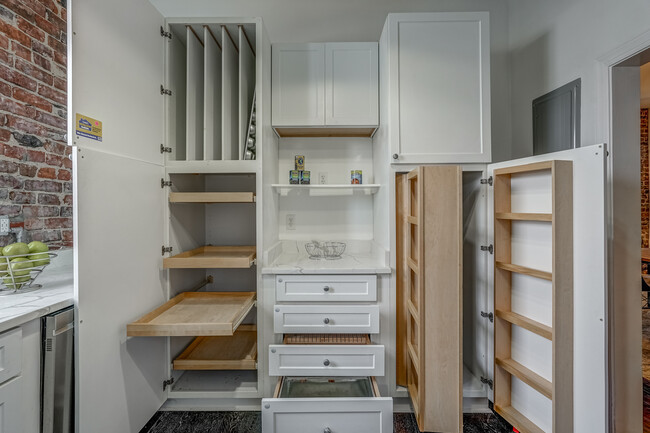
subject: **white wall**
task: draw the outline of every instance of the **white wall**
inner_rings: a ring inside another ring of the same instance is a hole
[[[607,102],[603,97],[599,87],[598,60],[609,52],[650,29],[650,3],[646,0],[508,0],[509,39],[511,52],[512,138],[513,157],[532,155],[532,100],[577,78],[582,78],[581,103],[581,144],[586,145],[609,141],[606,125],[607,115]]]
[[[301,42],[378,41],[387,15],[392,12],[437,12],[460,11],[490,11],[492,118],[492,138],[493,162],[510,158],[510,130],[508,40],[507,36],[508,22],[506,0],[395,0],[183,0],[148,0],[166,17],[195,17],[200,16],[223,17],[233,16],[248,17],[262,17],[272,43],[283,42]]]

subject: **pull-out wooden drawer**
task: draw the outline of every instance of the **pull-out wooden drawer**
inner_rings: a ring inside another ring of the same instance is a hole
[[[262,430],[266,433],[393,433],[393,409],[392,398],[382,398],[378,391],[374,377],[327,378],[293,377],[280,377],[274,398],[262,399]]]
[[[276,300],[282,302],[343,302],[347,301],[360,302],[364,301],[373,302],[377,300],[377,275],[277,275],[276,280]]]
[[[379,309],[377,305],[274,305],[274,333],[352,333],[375,334],[379,333]]]
[[[269,345],[269,375],[274,376],[290,375],[295,376],[301,375],[318,376],[357,376],[361,375],[384,376],[384,359],[385,349],[383,345],[301,345],[283,344],[281,345]]]

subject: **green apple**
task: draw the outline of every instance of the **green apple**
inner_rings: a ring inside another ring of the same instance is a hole
[[[46,253],[40,253],[36,254],[29,254],[28,259],[32,261],[32,266],[36,267],[48,265],[50,262],[49,255]]]
[[[33,241],[28,244],[29,253],[45,253],[49,251],[49,247],[45,243],[38,241]]]
[[[8,258],[5,257],[0,254],[0,277],[1,277],[7,274],[8,264],[9,262]]]
[[[26,276],[15,276],[12,280],[12,276],[6,276],[3,278],[3,282],[8,288],[13,289],[20,289],[25,282],[29,281],[30,277],[28,275]]]
[[[18,257],[11,260],[10,264],[11,268],[11,273],[14,277],[19,276],[29,275],[30,270],[33,266],[31,261],[26,258],[22,257]]]
[[[22,243],[15,243],[5,246],[2,250],[2,254],[5,256],[14,256],[23,257],[29,253],[29,248],[27,244],[20,242]]]

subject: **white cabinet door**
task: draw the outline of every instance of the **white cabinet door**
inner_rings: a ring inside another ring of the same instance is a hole
[[[325,77],[325,124],[330,125],[374,126],[378,125],[378,43],[326,43],[325,48],[325,62],[326,66]]]
[[[491,162],[490,121],[490,51],[488,17],[488,12],[458,13],[410,13],[389,15],[384,31],[389,33],[387,38],[381,38],[388,46],[388,70],[381,73],[388,73],[388,86],[382,88],[382,103],[390,104],[391,162],[409,164]]]
[[[20,374],[22,369],[21,363],[22,339],[22,328],[16,328],[0,334],[0,384]]]
[[[309,44],[273,44],[272,49],[272,122],[274,126],[321,126],[325,124],[324,98],[325,92],[325,64],[324,43],[311,43]]]
[[[0,386],[0,433],[14,433],[23,432],[22,413],[21,407],[22,401],[22,390],[23,377],[16,377]]]

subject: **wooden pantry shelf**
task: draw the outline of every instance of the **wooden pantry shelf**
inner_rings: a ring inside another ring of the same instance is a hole
[[[253,203],[256,199],[255,193],[251,192],[170,192],[169,197],[169,202],[172,203]]]
[[[552,214],[548,213],[517,213],[497,212],[494,217],[498,220],[506,220],[529,221],[533,221],[552,222]]]
[[[504,359],[496,358],[495,361],[498,366],[502,368],[510,374],[521,380],[548,398],[552,400],[552,383],[519,363],[511,359]]]
[[[496,261],[495,265],[497,268],[511,272],[522,274],[538,278],[547,280],[552,281],[552,274],[553,273],[534,269],[518,265]]]
[[[277,134],[281,137],[289,138],[292,137],[350,137],[371,138],[374,134],[377,128],[378,127],[274,127]]]
[[[498,176],[529,172],[532,172],[546,170],[552,170],[554,166],[555,161],[551,160],[552,161],[544,161],[540,162],[521,165],[517,165],[494,170],[494,175]]]
[[[231,336],[205,336],[197,337],[173,362],[173,369],[178,370],[257,370],[257,336],[256,325],[240,325],[235,333]]]
[[[510,323],[521,327],[549,340],[553,340],[553,332],[552,328],[539,322],[533,320],[529,318],[513,312],[504,311],[500,310],[496,310],[496,315],[497,317]]]
[[[320,184],[271,184],[272,188],[279,194],[284,196],[293,191],[308,191],[310,196],[327,196],[350,195],[358,194],[363,195],[371,195],[377,193],[381,185],[377,184],[328,184],[324,185]]]
[[[284,344],[317,344],[340,345],[367,345],[371,344],[370,338],[368,334],[286,334],[284,337]]]
[[[497,413],[498,413],[511,424],[517,428],[521,433],[543,433],[545,432],[518,411],[511,406],[507,406],[503,407],[495,404],[495,409]]]
[[[255,304],[256,292],[186,292],[178,295],[138,320],[127,325],[127,336],[232,336],[245,317]]]
[[[184,252],[168,258],[163,258],[163,267],[167,269],[180,268],[184,269],[199,268],[249,268],[255,263],[256,257],[256,246],[204,246],[188,251]]]

